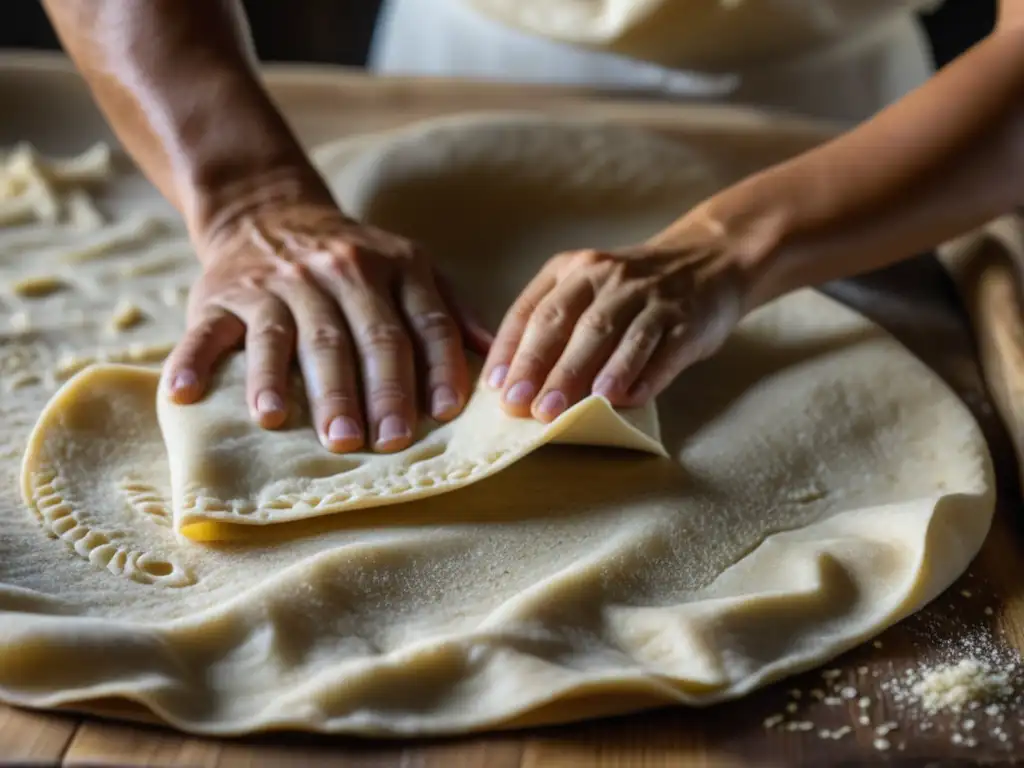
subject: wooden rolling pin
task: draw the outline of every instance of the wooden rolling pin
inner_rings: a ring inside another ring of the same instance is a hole
[[[1024,482],[1024,302],[1021,297],[1024,284],[1024,220],[1015,215],[1007,215],[970,234],[944,245],[938,252],[939,259],[955,282],[971,324],[982,372],[991,397],[1012,441],[1020,479]]]

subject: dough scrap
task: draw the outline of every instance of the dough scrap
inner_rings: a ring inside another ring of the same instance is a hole
[[[559,722],[671,703],[701,706],[732,699],[839,655],[925,605],[963,573],[987,534],[996,501],[991,460],[977,423],[945,384],[877,325],[823,295],[801,290],[749,315],[717,355],[689,369],[657,402],[662,457],[569,445],[546,445],[478,483],[405,503],[254,527],[243,540],[200,545],[177,536],[171,521],[172,473],[159,415],[156,367],[100,364],[82,370],[53,395],[43,386],[24,386],[0,399],[0,413],[14,436],[32,431],[20,475],[31,514],[13,502],[22,452],[0,456],[0,479],[9,490],[0,508],[0,698],[19,705],[107,710],[115,698],[188,732],[226,736],[280,728],[399,737],[446,734]],[[715,185],[713,160],[630,130],[515,116],[425,122],[394,133],[321,148],[315,159],[348,211],[426,242],[482,315],[491,323],[541,261],[561,247],[612,246],[645,235]],[[45,377],[71,337],[80,351],[98,346],[119,297],[140,297],[149,321],[133,329],[140,350],[158,347],[181,322],[181,307],[158,301],[166,276],[123,278],[118,291],[107,291],[98,325],[49,330],[42,314],[8,337],[12,370]],[[100,300],[75,290],[48,299],[85,312]],[[103,265],[83,263],[82,278]]]

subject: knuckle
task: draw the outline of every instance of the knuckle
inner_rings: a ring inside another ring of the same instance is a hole
[[[194,323],[189,331],[189,335],[195,345],[202,345],[208,343],[216,336],[224,320],[224,316],[208,314],[200,317]]]
[[[572,389],[575,385],[583,376],[583,360],[565,359],[559,362],[549,377],[555,387]]]
[[[367,251],[360,246],[349,242],[343,241],[332,243],[329,249],[319,255],[321,266],[342,277],[354,278],[364,274],[368,268]]]
[[[362,407],[356,392],[351,389],[333,388],[317,394],[316,403],[323,409],[346,414],[357,413]]]
[[[604,337],[612,335],[615,332],[616,328],[613,318],[606,312],[602,310],[592,310],[585,313],[580,317],[579,324],[582,330],[591,334]]]
[[[327,324],[319,324],[306,334],[303,342],[306,347],[314,353],[327,352],[342,352],[348,349],[346,334],[335,325]]]
[[[360,330],[360,340],[365,349],[385,352],[404,351],[408,346],[408,341],[405,331],[399,324],[391,322],[377,322],[363,326]]]
[[[535,310],[534,306],[521,304],[514,307],[509,313],[509,317],[517,326],[524,326],[529,322]]]
[[[367,389],[369,400],[372,404],[386,408],[403,407],[409,400],[409,394],[399,381],[386,379],[382,380],[372,381],[367,384]]]
[[[295,260],[283,260],[276,265],[277,275],[285,280],[303,284],[307,284],[315,282],[307,266],[302,262]]]
[[[583,249],[572,252],[571,259],[576,267],[594,267],[604,263],[606,259],[605,253],[596,249]]]
[[[290,343],[293,336],[294,330],[290,323],[282,322],[269,322],[250,327],[249,335],[252,342],[274,347]]]
[[[441,342],[454,341],[458,335],[455,323],[447,313],[440,311],[433,311],[410,315],[410,325],[417,334],[429,342]]]
[[[552,363],[535,350],[528,347],[521,347],[516,353],[514,361],[514,366],[527,374],[532,374],[549,369]]]
[[[689,334],[691,326],[683,323],[672,323],[666,330],[665,337],[673,342],[679,342],[685,340]]]
[[[558,330],[564,328],[568,323],[568,313],[564,307],[558,303],[554,302],[546,302],[537,307],[531,318],[534,323],[546,329],[553,330]]]
[[[652,351],[659,342],[662,335],[659,329],[653,326],[643,326],[633,330],[625,336],[624,341],[630,351],[636,353],[648,353]]]

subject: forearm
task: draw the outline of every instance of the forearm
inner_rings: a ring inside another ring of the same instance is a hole
[[[795,289],[880,268],[932,247],[1019,205],[1024,194],[1022,163],[1024,92],[1024,32],[1007,28],[992,35],[917,90],[852,131],[795,158],[750,177],[716,195],[661,235],[662,240],[698,226],[727,243],[756,277],[754,305]]]
[[[180,212],[194,235],[204,236],[216,229],[221,220],[266,197],[295,195],[298,187],[326,193],[295,138],[259,82],[243,28],[244,14],[236,0],[44,0],[44,4],[67,52],[82,73],[115,134],[145,174]]]

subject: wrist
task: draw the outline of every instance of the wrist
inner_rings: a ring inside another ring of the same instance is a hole
[[[335,218],[341,215],[326,185],[313,168],[302,165],[289,165],[250,173],[228,180],[216,185],[197,188],[195,192],[195,204],[188,224],[193,240],[200,245],[200,251],[220,245],[232,238],[249,223],[261,220],[272,214],[277,218],[301,206],[307,216],[318,211]]]
[[[705,249],[719,254],[736,276],[741,295],[741,315],[791,290],[783,256],[783,248],[790,220],[786,207],[757,190],[758,180],[752,177],[709,198],[692,209],[683,217],[658,236],[657,241]]]

